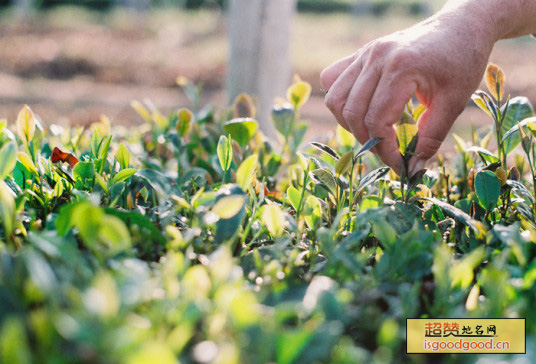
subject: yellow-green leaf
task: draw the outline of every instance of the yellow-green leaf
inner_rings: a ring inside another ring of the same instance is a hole
[[[410,153],[414,151],[415,144],[414,138],[416,137],[418,132],[418,128],[417,124],[411,115],[406,111],[404,111],[403,115],[397,124],[395,125],[395,129],[397,141],[401,155],[404,156],[409,152]]]
[[[29,142],[33,139],[35,131],[36,125],[35,115],[28,105],[25,105],[18,114],[16,123],[17,127],[18,133],[21,139],[27,142]]]
[[[311,93],[311,86],[309,83],[302,81],[298,81],[289,87],[287,91],[287,98],[289,102],[293,104],[296,110],[301,108],[307,101]]]
[[[262,215],[262,221],[267,228],[271,235],[275,237],[282,235],[284,228],[284,216],[282,210],[276,205],[272,204],[265,206]]]
[[[194,117],[192,112],[189,109],[183,108],[177,112],[177,121],[176,126],[177,132],[179,136],[183,137],[188,133],[191,128],[191,123]]]
[[[37,174],[37,169],[34,163],[28,155],[24,152],[18,152],[17,155],[18,159],[21,163],[29,172]]]
[[[258,158],[257,154],[255,154],[250,156],[241,163],[237,170],[236,175],[236,182],[242,190],[247,191],[249,187],[252,183],[253,178],[255,175],[258,162]]]
[[[227,219],[231,218],[235,216],[239,213],[243,206],[246,198],[242,195],[231,195],[227,196],[221,198],[212,208],[212,212],[217,215],[222,219]]]
[[[132,100],[134,101],[131,101],[130,105],[146,122],[150,122],[151,120],[151,115],[148,109],[140,102],[136,100]]]

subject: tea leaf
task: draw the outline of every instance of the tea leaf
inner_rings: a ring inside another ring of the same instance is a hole
[[[342,156],[336,163],[335,167],[335,171],[337,175],[341,175],[347,172],[350,168],[353,162],[353,152],[351,151]]]
[[[29,142],[33,139],[36,127],[36,123],[35,116],[33,112],[28,105],[24,105],[22,109],[19,111],[16,122],[17,126],[18,133],[21,139],[25,141],[25,142]]]
[[[185,108],[183,108],[178,110],[177,114],[177,118],[176,127],[177,133],[180,137],[184,137],[189,131],[191,128],[191,124],[194,118],[193,113],[189,110]]]
[[[526,129],[530,131],[532,135],[536,137],[536,117],[530,117],[524,119],[515,125],[511,128],[503,135],[502,142],[505,143],[511,139],[512,139],[511,144],[519,143],[521,139],[519,135],[520,127]]]
[[[496,204],[498,200],[500,195],[501,185],[500,181],[494,173],[490,171],[482,171],[476,174],[474,183],[477,196],[481,204],[486,210],[492,208]]]
[[[20,317],[14,315],[12,316],[6,316],[0,327],[0,362],[5,363],[30,364],[32,363],[31,351],[24,323]]]
[[[130,152],[122,142],[119,146],[117,151],[115,155],[115,158],[119,164],[121,168],[121,169],[125,169],[129,167],[130,161]]]
[[[236,172],[236,182],[242,190],[247,191],[252,182],[255,175],[258,162],[258,155],[255,154],[250,156],[243,161],[238,168]]]
[[[316,169],[308,173],[312,180],[317,184],[323,187],[328,191],[335,196],[337,187],[336,188],[337,184],[335,178],[331,172],[327,170],[319,168],[321,169]]]
[[[254,118],[256,114],[256,109],[252,99],[248,94],[242,93],[236,97],[233,103],[234,117],[237,118]]]
[[[135,174],[138,171],[134,168],[127,168],[122,170],[115,175],[112,180],[112,184],[118,183],[126,180]]]
[[[354,136],[349,132],[339,125],[337,125],[336,130],[336,138],[338,143],[342,146],[346,148],[352,148],[355,144],[357,142]]]
[[[13,169],[14,169],[17,162],[17,145],[13,142],[9,142],[5,144],[0,148],[0,181],[4,180],[6,176],[12,173]]]
[[[73,176],[76,181],[82,183],[82,185],[87,186],[86,182],[90,182],[91,185],[95,175],[94,163],[90,162],[79,162],[73,169]]]
[[[466,152],[473,152],[478,153],[482,160],[486,162],[487,164],[491,163],[495,163],[499,161],[499,158],[494,155],[493,153],[486,149],[481,147],[475,146],[473,146],[466,149]]]
[[[390,168],[388,167],[382,167],[377,169],[370,172],[361,179],[357,189],[358,191],[362,190],[371,184],[382,178],[389,172]]]
[[[471,97],[471,98],[479,108],[486,112],[492,119],[496,121],[498,120],[497,105],[487,93],[481,90],[477,90]]]
[[[473,218],[459,208],[439,200],[435,198],[424,198],[422,199],[430,202],[438,206],[444,213],[453,218],[457,221],[468,227],[472,228],[475,233],[478,237],[485,235],[485,229],[482,223],[473,219]]]
[[[485,74],[485,82],[488,89],[492,95],[496,100],[501,100],[504,95],[504,74],[500,68],[496,64],[490,63],[487,67]]]
[[[15,197],[13,191],[9,188],[5,182],[0,181],[0,218],[3,224],[4,229],[6,238],[12,234],[14,228],[15,220]]]
[[[232,162],[232,157],[233,151],[232,153],[231,139],[226,137],[225,135],[220,136],[217,148],[217,153],[222,170],[225,171],[229,170]]]
[[[299,81],[290,86],[287,91],[287,98],[289,102],[293,104],[295,109],[298,110],[306,103],[311,93],[311,85],[308,83],[303,81]]]
[[[505,154],[509,154],[521,141],[519,134],[513,133],[507,138],[504,137],[508,131],[517,126],[517,123],[523,120],[534,116],[533,108],[527,97],[516,97],[511,99],[507,111],[504,105],[501,109],[502,113],[506,112],[501,127],[501,135],[503,135],[503,146]]]
[[[301,193],[294,187],[290,186],[287,190],[287,196],[289,201],[294,209],[295,210],[297,211],[299,207],[301,198]]]
[[[378,144],[384,139],[382,138],[378,137],[374,137],[370,139],[359,149],[354,158],[354,160],[356,160],[363,156],[365,153],[374,147]]]
[[[292,132],[296,116],[295,111],[293,105],[288,103],[283,104],[274,106],[271,113],[271,119],[276,129],[284,138],[288,138]]]
[[[274,238],[281,236],[284,230],[284,224],[285,222],[283,213],[279,207],[275,204],[271,204],[265,206],[262,213],[262,221],[270,233]]]
[[[313,196],[309,196],[305,201],[304,207],[303,209],[303,213],[305,217],[306,224],[308,225],[310,229],[314,229],[318,221],[322,216],[322,207],[317,197]]]
[[[217,215],[221,219],[229,219],[237,215],[241,210],[245,202],[245,197],[242,195],[231,195],[220,198],[213,207],[212,212]]]
[[[19,162],[31,173],[38,174],[37,168],[31,159],[26,153],[22,152],[18,152],[17,155]]]
[[[249,118],[237,118],[231,120],[226,123],[223,128],[226,133],[231,135],[232,139],[236,141],[243,148],[255,134],[258,128],[258,124],[256,120]]]
[[[151,114],[147,108],[140,102],[136,100],[132,100],[134,101],[131,101],[130,106],[147,122],[151,122],[152,118],[151,119]]]
[[[340,155],[327,145],[317,142],[311,142],[310,144],[327,155],[336,160],[338,160],[340,159]]]
[[[398,147],[400,152],[402,156],[411,155],[414,151],[416,145],[418,132],[418,128],[417,124],[411,115],[405,110],[398,123],[395,126],[395,130]]]

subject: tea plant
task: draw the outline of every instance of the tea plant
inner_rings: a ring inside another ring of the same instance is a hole
[[[120,128],[104,117],[89,128],[63,128],[55,124],[45,127],[28,106],[23,107],[15,123],[0,121],[0,361],[4,363],[195,363],[424,362],[439,358],[405,355],[405,319],[423,317],[527,317],[527,349],[531,359],[536,330],[532,303],[536,297],[536,251],[534,143],[536,123],[529,101],[523,98],[504,99],[504,76],[497,66],[490,66],[486,75],[491,96],[479,90],[473,100],[494,119],[493,129],[474,136],[472,144],[454,136],[459,153],[451,166],[439,158],[437,168],[407,176],[407,164],[416,146],[418,120],[425,107],[409,105],[395,131],[404,165],[400,179],[379,163],[370,150],[382,140],[373,138],[361,146],[341,127],[333,137],[302,145],[307,123],[300,119],[300,109],[310,96],[310,86],[299,79],[288,89],[287,100],[278,100],[271,117],[280,138],[280,147],[266,140],[258,129],[255,107],[250,96],[240,95],[231,107],[220,111],[199,105],[200,88],[185,79],[179,79],[193,106],[164,115],[150,102],[131,104],[145,122],[138,127]],[[474,357],[441,356],[445,362],[471,362]],[[493,130],[498,143],[496,154],[487,149]],[[514,154],[519,144],[525,156]]]

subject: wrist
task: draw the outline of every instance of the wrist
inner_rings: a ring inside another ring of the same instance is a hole
[[[501,39],[512,38],[530,34],[536,32],[536,1],[532,0],[487,0],[483,1],[479,0],[449,0],[441,11],[447,13],[452,13],[458,16],[472,18],[472,26],[480,29],[485,32],[484,36],[488,37],[495,42]],[[470,20],[467,25],[471,27]]]

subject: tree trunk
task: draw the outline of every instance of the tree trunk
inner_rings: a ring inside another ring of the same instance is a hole
[[[227,88],[231,103],[237,95],[244,92],[257,97],[257,119],[264,134],[272,139],[276,137],[275,131],[270,121],[270,114],[275,97],[284,96],[291,79],[291,68],[289,51],[291,23],[295,9],[295,0],[230,0],[229,16],[230,54],[228,71]]]

